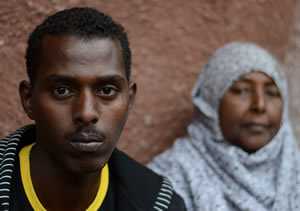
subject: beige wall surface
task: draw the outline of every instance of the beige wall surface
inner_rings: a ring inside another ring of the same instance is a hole
[[[133,52],[133,75],[138,84],[138,93],[135,106],[130,115],[128,123],[119,143],[119,147],[141,162],[145,162],[155,155],[171,145],[175,138],[184,134],[186,126],[190,120],[192,109],[190,97],[190,91],[201,68],[214,50],[229,41],[240,40],[254,41],[270,50],[280,58],[284,57],[293,23],[294,8],[296,4],[295,0],[192,0],[186,1],[180,0],[39,0],[10,0],[0,2],[0,136],[5,135],[22,125],[30,122],[23,114],[17,92],[18,82],[25,77],[24,54],[28,33],[46,16],[60,9],[76,6],[93,6],[111,15],[125,26],[128,32]]]

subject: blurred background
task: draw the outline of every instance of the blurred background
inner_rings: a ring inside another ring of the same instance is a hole
[[[266,48],[279,58],[284,64],[290,84],[290,99],[291,115],[298,138],[300,134],[300,74],[298,70],[300,66],[300,6],[297,0],[180,0],[33,0],[12,0],[8,1],[0,0],[0,130],[0,137],[4,136],[30,121],[23,113],[18,96],[18,82],[25,78],[25,68],[24,53],[29,32],[47,16],[58,10],[75,6],[90,6],[109,14],[126,28],[133,53],[133,77],[138,85],[138,92],[134,108],[131,112],[127,125],[119,143],[119,147],[141,163],[145,163],[155,155],[169,147],[176,138],[185,134],[185,129],[192,115],[192,107],[190,93],[197,76],[200,72],[202,67],[213,52],[226,43],[232,41],[253,41]]]

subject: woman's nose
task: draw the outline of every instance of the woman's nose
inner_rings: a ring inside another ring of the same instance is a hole
[[[264,112],[266,107],[266,101],[263,90],[255,90],[255,92],[252,97],[252,110],[255,110],[257,112]]]

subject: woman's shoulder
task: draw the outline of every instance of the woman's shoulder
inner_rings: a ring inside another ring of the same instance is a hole
[[[170,148],[158,155],[153,158],[150,163],[147,164],[148,167],[158,173],[164,175],[168,177],[173,177],[173,175],[180,176],[178,177],[185,175],[185,171],[189,171],[192,164],[193,166],[196,160],[197,164],[202,162],[202,158],[200,157],[198,152],[189,139],[185,137],[176,140]]]
[[[185,145],[184,141],[177,139],[172,146],[163,152],[157,155],[152,159],[150,163],[147,164],[148,167],[153,168],[161,168],[165,166],[166,167],[170,168],[177,163],[179,163],[178,156],[179,155],[182,153],[182,146]]]

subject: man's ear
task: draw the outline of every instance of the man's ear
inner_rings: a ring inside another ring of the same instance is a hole
[[[129,85],[129,110],[131,110],[131,107],[132,109],[134,103],[137,90],[137,86],[136,83],[132,82],[130,82]]]
[[[20,82],[19,87],[19,93],[22,105],[25,112],[30,119],[33,120],[33,116],[32,101],[32,87],[30,83],[30,82],[24,80]]]

